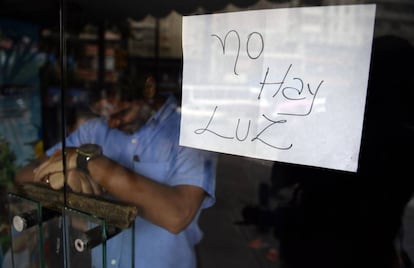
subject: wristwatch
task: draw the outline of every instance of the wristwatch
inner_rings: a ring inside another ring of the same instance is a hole
[[[99,145],[95,144],[84,144],[82,145],[76,149],[77,155],[76,164],[76,168],[88,174],[89,174],[88,166],[88,162],[93,159],[102,155],[102,149]]]

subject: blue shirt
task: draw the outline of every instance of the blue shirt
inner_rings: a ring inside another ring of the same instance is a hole
[[[66,146],[70,147],[88,143],[98,144],[102,147],[104,155],[125,167],[159,182],[169,185],[192,185],[202,188],[207,194],[197,215],[190,225],[183,231],[178,234],[173,234],[162,228],[138,216],[135,221],[134,228],[127,229],[107,241],[107,267],[131,267],[131,260],[134,254],[135,267],[142,268],[196,268],[194,245],[200,241],[202,233],[197,223],[201,209],[209,207],[214,203],[215,181],[215,174],[217,157],[215,153],[179,146],[180,118],[179,109],[175,98],[171,95],[160,110],[150,118],[144,126],[131,135],[118,130],[109,128],[105,120],[101,118],[92,119],[84,123],[72,134],[66,139]],[[93,249],[93,267],[102,267],[102,246]],[[51,154],[55,148],[51,148],[47,153]],[[134,238],[131,236],[134,231]]]

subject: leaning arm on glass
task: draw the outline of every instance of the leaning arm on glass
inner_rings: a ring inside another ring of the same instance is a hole
[[[171,186],[159,183],[125,168],[103,155],[93,159],[88,162],[89,175],[76,169],[76,159],[77,157],[76,148],[66,148],[65,152],[66,156],[67,184],[73,191],[85,193],[98,194],[104,189],[119,199],[123,201],[136,206],[141,216],[155,224],[160,226],[173,233],[178,233],[186,228],[191,222],[197,213],[206,195],[205,191],[200,187],[189,185],[181,185]],[[62,154],[59,149],[48,158],[43,160],[42,164],[32,170],[34,175],[31,176],[31,181],[38,182],[48,182],[53,188],[57,189],[64,185],[56,182],[58,177],[62,178]],[[28,181],[27,169],[24,173],[18,174],[17,181],[22,182]],[[53,176],[58,173],[61,176]]]

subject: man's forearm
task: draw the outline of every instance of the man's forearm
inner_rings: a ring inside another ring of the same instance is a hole
[[[177,233],[184,229],[193,219],[197,212],[206,194],[203,189],[195,186],[187,185],[170,186],[162,184],[133,172],[119,165],[106,157],[103,156],[89,161],[88,168],[93,179],[113,195],[125,202],[137,206],[139,215],[173,233]]]

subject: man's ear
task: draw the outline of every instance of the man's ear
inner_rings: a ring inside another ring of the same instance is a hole
[[[143,93],[145,99],[150,100],[154,98],[156,94],[156,83],[155,78],[151,75],[150,75],[146,77]]]

